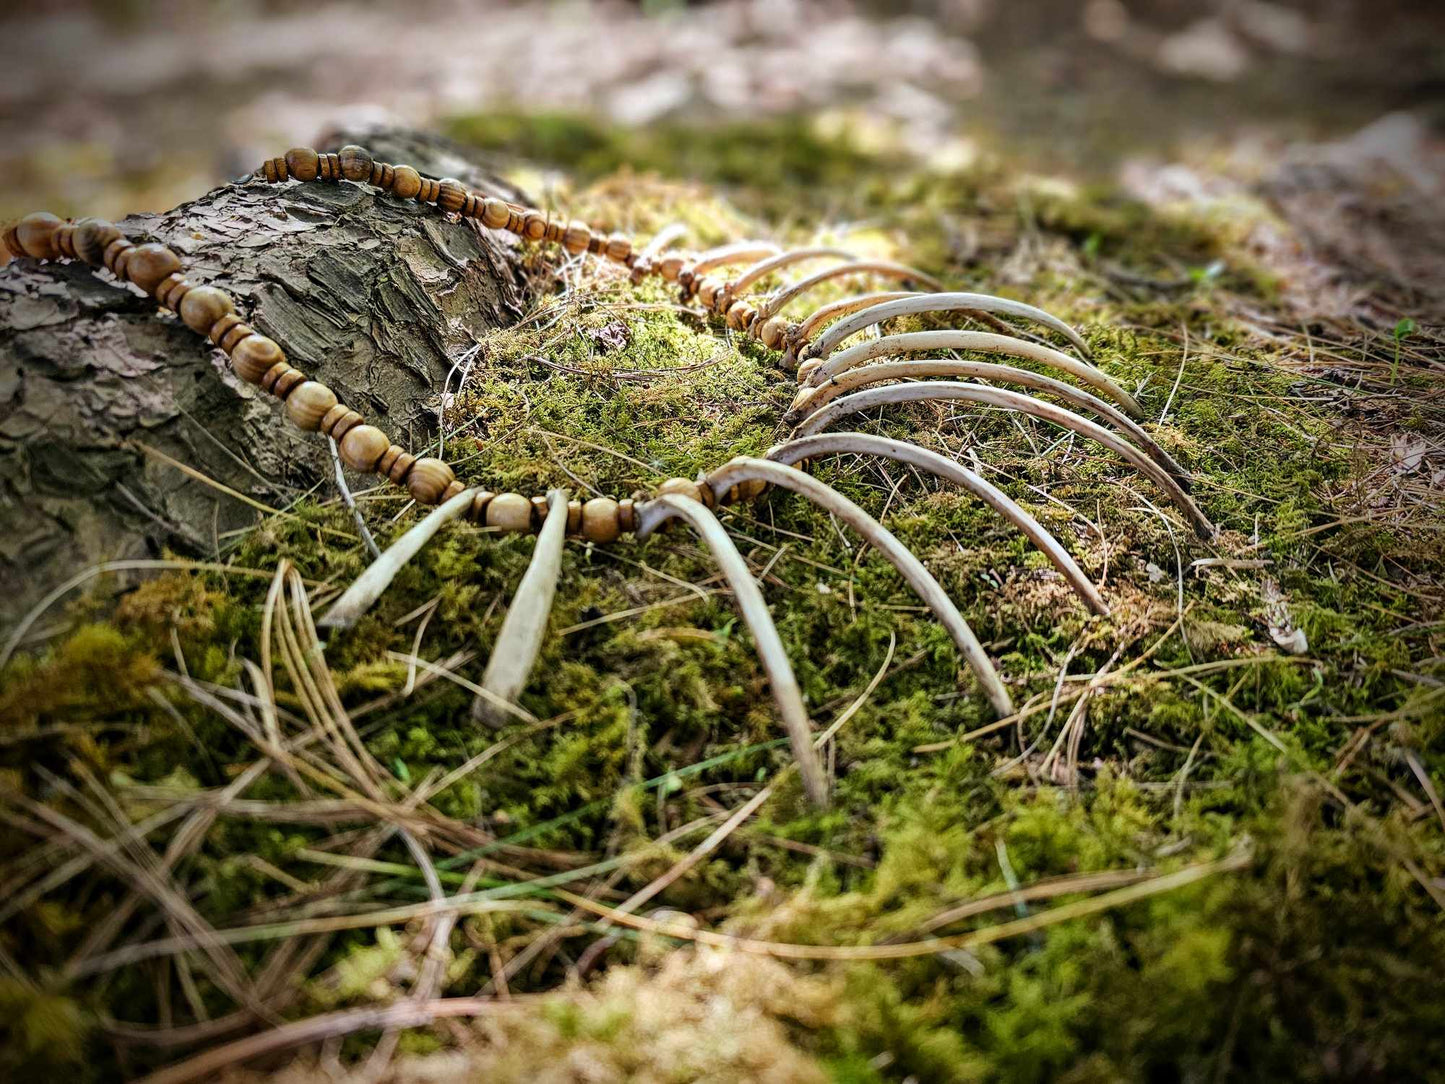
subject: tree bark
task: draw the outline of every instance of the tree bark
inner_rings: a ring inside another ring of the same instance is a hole
[[[22,258],[0,268],[0,628],[10,625],[46,592],[80,570],[105,560],[155,556],[164,551],[224,560],[226,534],[253,523],[259,512],[145,451],[142,444],[272,508],[286,504],[332,472],[326,441],[286,425],[273,398],[236,378],[223,355],[135,290],[77,262],[45,264]],[[456,361],[484,331],[516,320],[524,287],[515,239],[352,183],[268,185],[255,181],[220,187],[165,214],[132,216],[119,224],[132,241],[161,240],[181,255],[192,283],[215,283],[232,294],[244,319],[282,344],[293,364],[322,381],[406,447],[421,448],[435,428],[436,396]],[[380,159],[410,163],[430,177],[454,176],[476,189],[517,201],[521,196],[462,150],[439,139],[395,130],[337,134],[324,147],[361,142]]]

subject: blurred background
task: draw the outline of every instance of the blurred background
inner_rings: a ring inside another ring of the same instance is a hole
[[[896,4],[814,0],[761,0],[519,3],[412,0],[405,4],[287,0],[81,0],[8,5],[0,19],[0,219],[37,209],[106,215],[165,209],[333,127],[382,122],[422,126],[585,174],[617,166],[618,142],[598,130],[705,131],[719,125],[741,143],[737,169],[747,171],[746,126],[792,117],[807,134],[942,168],[965,168],[994,153],[1051,175],[1139,182],[1141,163],[1248,157],[1268,161],[1292,141],[1339,139],[1395,115],[1370,137],[1396,155],[1425,154],[1445,113],[1445,5],[1419,0],[925,0]],[[690,140],[679,137],[642,166],[686,175]]]

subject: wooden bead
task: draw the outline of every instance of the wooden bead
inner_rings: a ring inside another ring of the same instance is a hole
[[[403,165],[395,167],[391,191],[398,197],[404,199],[411,199],[416,197],[421,190],[421,178],[418,172],[410,166]]]
[[[416,461],[416,457],[397,445],[391,445],[383,456],[376,468],[378,473],[383,473],[393,482],[400,485],[405,483],[406,478]]]
[[[293,424],[306,431],[316,431],[320,426],[322,420],[338,403],[337,396],[328,386],[313,380],[309,380],[296,387],[286,399],[286,411]]]
[[[59,257],[70,259],[76,258],[73,245],[75,228],[74,223],[62,222],[61,226],[54,232],[54,247]]]
[[[406,485],[412,497],[420,503],[430,505],[438,503],[446,489],[455,479],[455,474],[451,467],[441,460],[431,457],[417,459],[406,477]]]
[[[671,478],[662,483],[656,490],[657,495],[676,494],[688,497],[699,502],[710,503],[704,501],[703,489],[697,483],[685,478]]]
[[[128,239],[118,236],[107,245],[102,257],[102,262],[105,267],[118,277],[124,277],[124,265],[121,261],[135,246]]]
[[[481,490],[475,494],[466,514],[467,518],[478,523],[485,523],[487,507],[496,494],[491,491]]]
[[[365,149],[356,145],[348,145],[341,148],[338,157],[342,176],[351,181],[362,182],[368,181],[372,175],[373,161],[371,154]]]
[[[569,253],[576,254],[586,250],[591,240],[591,232],[588,226],[579,222],[575,222],[566,227],[562,240],[564,247]]]
[[[229,296],[215,287],[203,286],[190,290],[180,302],[179,314],[188,327],[201,334],[208,334],[217,321],[234,311],[234,304]]]
[[[353,427],[362,423],[363,419],[359,413],[343,404],[334,405],[322,418],[317,430],[339,442]]]
[[[319,156],[313,148],[299,147],[288,151],[285,156],[285,163],[288,174],[293,178],[299,181],[312,181],[317,179],[319,171]]]
[[[611,498],[600,497],[588,500],[582,507],[582,521],[581,534],[589,541],[600,544],[605,544],[616,540],[621,533],[618,519],[619,503]]]
[[[193,287],[180,273],[173,273],[160,282],[153,291],[153,295],[162,306],[173,311],[177,310],[180,302],[183,298]]]
[[[441,497],[440,503],[444,503],[458,496],[467,489],[466,485],[459,480],[455,480],[447,486]]]
[[[743,330],[747,327],[756,311],[754,307],[750,305],[745,301],[739,300],[731,304],[726,311],[725,318],[727,326],[735,330]]]
[[[233,312],[223,316],[214,323],[208,333],[208,337],[213,344],[220,346],[227,335],[231,333],[234,329],[242,324],[241,318]]]
[[[37,259],[48,260],[57,258],[59,254],[55,244],[55,234],[63,224],[63,220],[52,214],[41,211],[24,217],[15,226],[13,235],[23,251],[19,253]]]
[[[8,253],[11,257],[18,258],[25,256],[24,249],[17,236],[18,222],[7,225],[0,234],[0,245],[4,245],[0,254]]]
[[[456,213],[462,210],[468,193],[458,180],[450,178],[444,178],[439,182],[436,201],[440,209],[447,212]]]
[[[494,198],[488,198],[483,205],[481,219],[483,226],[492,229],[500,229],[505,227],[511,216],[511,210],[504,201]]]
[[[618,524],[621,531],[628,532],[635,530],[636,526],[636,501],[630,497],[619,502],[618,517]]]
[[[720,286],[715,280],[704,278],[696,286],[696,296],[706,306],[711,309],[716,303]]]
[[[249,325],[238,320],[235,324],[214,340],[228,354],[232,352],[238,343],[247,337],[255,334],[255,329]]]
[[[548,225],[546,219],[540,212],[530,211],[524,216],[523,225],[523,236],[532,241],[542,241],[546,235]]]
[[[580,533],[582,524],[582,504],[580,500],[573,499],[568,501],[567,507],[568,511],[566,533],[570,535],[576,535]]]
[[[363,424],[354,427],[339,441],[339,453],[342,460],[347,466],[357,471],[368,472],[373,470],[390,445],[390,439],[379,429],[370,425]]]
[[[755,330],[756,336],[769,348],[775,350],[781,349],[786,335],[788,323],[780,317],[772,317]]]
[[[269,183],[277,183],[287,180],[289,176],[284,157],[274,157],[266,161],[258,172]]]
[[[273,369],[273,373],[277,373],[273,379],[271,374],[263,378],[262,386],[267,388],[274,396],[283,401],[298,387],[307,381],[307,376],[301,371],[292,367],[287,363],[283,363]]]
[[[658,265],[659,272],[666,281],[676,281],[685,264],[681,256],[669,256],[662,259]]]
[[[231,355],[233,369],[240,378],[248,383],[259,384],[267,372],[278,363],[286,361],[281,347],[273,340],[257,333],[243,339],[235,345]]]
[[[631,240],[622,234],[613,234],[606,242],[605,254],[609,259],[619,262],[626,262],[632,251]]]
[[[515,493],[502,493],[492,498],[486,509],[486,525],[502,532],[525,532],[531,530],[533,511],[532,502],[525,496]]]

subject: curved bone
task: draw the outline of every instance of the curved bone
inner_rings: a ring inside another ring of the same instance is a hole
[[[735,486],[748,481],[760,481],[781,486],[799,493],[847,523],[890,561],[948,631],[978,679],[995,711],[1002,717],[1013,713],[1012,702],[998,675],[972,630],[943,589],[913,553],[872,516],[832,488],[802,471],[782,463],[748,457],[738,457],[709,474],[704,482],[721,498]]]
[[[800,344],[807,342],[818,328],[826,322],[840,318],[877,304],[909,297],[922,296],[916,291],[895,291],[852,296],[829,303],[816,309],[790,330],[791,341]]]
[[[827,785],[821,762],[812,743],[813,735],[798,683],[760,590],[747,565],[718,519],[701,503],[681,494],[664,494],[638,506],[636,535],[642,539],[673,515],[685,519],[708,546],[730,586],[750,630],[784,724],[807,797],[820,808],[828,805]]]
[[[779,245],[763,241],[745,241],[721,246],[701,252],[689,269],[696,278],[717,268],[733,264],[763,260],[780,254],[782,251]]]
[[[638,253],[638,258],[642,260],[650,260],[666,250],[687,234],[688,230],[686,224],[674,222],[666,226],[651,238]]]
[[[935,312],[969,310],[1013,316],[1041,323],[1065,337],[1088,359],[1092,355],[1081,336],[1064,322],[1036,307],[1019,302],[983,294],[958,292],[952,293],[924,294],[883,303],[861,311],[835,324],[822,336],[808,353],[809,357],[826,358],[844,339],[865,328],[895,317]]]
[[[1109,608],[1096,587],[1059,542],[1029,514],[998,488],[973,471],[944,456],[915,444],[858,432],[839,432],[803,437],[772,448],[765,454],[768,460],[788,465],[825,455],[874,455],[919,467],[968,491],[996,510],[1019,529],[1045,554],[1095,614],[1108,615]]]
[[[478,490],[470,488],[437,507],[384,551],[343,594],[318,622],[320,627],[349,628],[371,607],[400,571],[446,523],[461,516]]]
[[[834,258],[851,261],[857,259],[854,253],[826,246],[785,251],[749,266],[737,279],[727,284],[728,297],[739,297],[747,288],[766,276],[796,263],[817,259]]]
[[[1162,488],[1189,520],[1197,535],[1204,540],[1213,540],[1215,528],[1171,475],[1132,444],[1098,424],[1060,407],[1008,390],[958,382],[928,381],[920,383],[892,385],[855,392],[835,400],[814,412],[797,429],[798,436],[807,436],[820,432],[838,417],[888,404],[932,400],[963,400],[1003,409],[1023,412],[1072,430],[1101,444],[1123,457]]]
[[[515,592],[496,640],[481,682],[482,693],[473,701],[472,714],[473,719],[501,722],[504,717],[497,712],[500,703],[512,704],[525,686],[544,637],[560,572],[561,557],[568,519],[568,503],[566,490],[554,489],[547,494],[548,511],[534,547],[532,559]]]
[[[941,284],[935,279],[912,267],[888,261],[869,261],[861,260],[825,269],[799,281],[781,288],[759,304],[757,319],[762,320],[768,319],[798,297],[810,291],[825,282],[844,275],[871,274],[881,277],[920,283],[935,291],[941,289]]]
[[[1138,423],[1102,399],[1056,379],[1017,367],[992,363],[941,359],[917,359],[908,361],[875,363],[854,368],[817,386],[800,389],[789,411],[783,417],[783,425],[795,425],[806,416],[844,393],[883,381],[939,377],[970,378],[1018,384],[1054,395],[1074,406],[1100,415],[1133,439],[1149,457],[1174,476],[1187,491],[1189,487],[1188,473]]]
[[[864,341],[832,355],[806,374],[808,383],[816,386],[871,359],[889,354],[928,350],[967,350],[998,353],[1031,360],[1067,373],[1117,402],[1135,417],[1142,416],[1142,411],[1135,399],[1098,368],[1045,345],[1010,336],[984,332],[951,329],[897,334]]]

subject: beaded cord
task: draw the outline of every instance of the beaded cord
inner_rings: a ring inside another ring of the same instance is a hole
[[[341,460],[354,471],[375,473],[405,488],[420,505],[439,505],[469,488],[441,458],[412,455],[339,399],[334,391],[290,364],[281,346],[243,321],[231,296],[216,287],[195,285],[184,278],[181,258],[160,243],[134,244],[115,224],[92,216],[70,222],[41,211],[27,216],[3,231],[4,246],[15,256],[42,260],[77,259],[138,287],[229,356],[235,375],[280,399],[289,420],[298,428],[336,439]],[[300,147],[265,162],[255,175],[270,183],[345,180],[369,184],[400,198],[426,203],[535,242],[556,244],[573,254],[587,252],[647,274],[674,281],[686,270],[679,256],[641,264],[628,237],[598,233],[584,223],[554,221],[540,211],[472,192],[454,178],[428,179],[409,166],[377,162],[366,149],[352,145],[330,154]],[[567,534],[600,544],[610,543],[637,527],[636,506],[643,493],[626,498],[597,497],[568,503]],[[471,521],[502,533],[539,532],[547,510],[546,497],[480,489],[464,515]],[[682,477],[662,482],[655,494],[682,494],[711,507],[718,503],[710,488]],[[757,495],[760,485],[731,490],[723,499]]]

